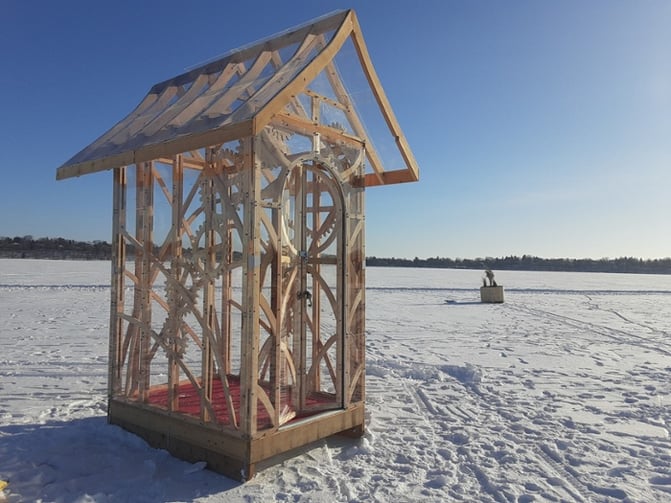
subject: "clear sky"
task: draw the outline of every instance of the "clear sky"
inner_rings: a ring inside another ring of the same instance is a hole
[[[356,10],[371,57],[399,122],[421,168],[419,183],[372,188],[367,191],[367,255],[390,257],[477,257],[530,254],[545,257],[667,257],[671,255],[671,6],[668,0],[457,1],[429,0],[272,1],[51,1],[1,0],[0,9],[0,236],[63,237],[80,240],[111,240],[111,172],[55,182],[55,169],[129,113],[153,85],[233,49],[342,7]]]

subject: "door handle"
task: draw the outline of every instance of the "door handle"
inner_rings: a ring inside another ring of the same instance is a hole
[[[307,301],[307,305],[308,307],[312,307],[312,295],[310,291],[306,290],[305,291],[299,292],[297,293],[297,297],[299,300],[302,299],[306,299]]]

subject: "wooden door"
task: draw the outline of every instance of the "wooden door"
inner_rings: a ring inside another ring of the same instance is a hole
[[[343,255],[344,217],[343,198],[339,182],[333,172],[321,163],[309,162],[294,166],[286,179],[282,200],[282,275],[286,297],[282,315],[280,374],[283,384],[281,411],[286,420],[294,417],[343,407],[344,305],[344,281],[345,275]]]

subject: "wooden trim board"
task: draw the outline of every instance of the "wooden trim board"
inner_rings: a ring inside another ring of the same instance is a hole
[[[255,473],[257,463],[268,460],[278,455],[339,433],[351,436],[361,436],[365,428],[364,403],[358,403],[348,409],[328,412],[299,420],[275,431],[252,438],[242,438],[211,426],[184,421],[180,416],[148,407],[141,407],[119,400],[111,399],[109,403],[108,418],[109,422],[141,437],[153,447],[165,449],[176,457],[190,462],[207,461],[207,468],[237,480],[244,481],[251,479]]]

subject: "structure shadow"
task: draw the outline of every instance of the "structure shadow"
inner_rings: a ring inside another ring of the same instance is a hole
[[[226,493],[242,483],[205,469],[204,463],[191,464],[170,456],[166,451],[152,448],[142,439],[116,426],[108,424],[105,417],[99,416],[65,421],[50,421],[43,424],[20,424],[0,426],[0,474],[8,483],[9,501],[88,501],[90,497],[107,501],[191,501],[205,496]]]
[[[446,300],[443,305],[454,305],[458,306],[471,305],[479,305],[483,303],[480,301],[464,301]]]

